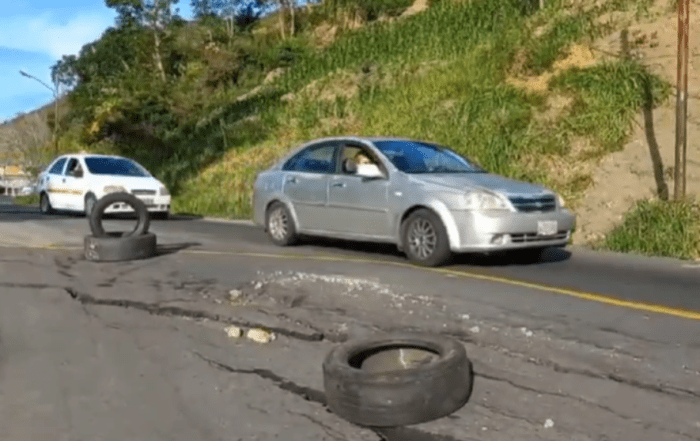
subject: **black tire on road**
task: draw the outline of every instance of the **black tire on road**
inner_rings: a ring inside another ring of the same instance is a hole
[[[135,211],[137,218],[137,223],[132,231],[122,233],[122,237],[137,236],[147,234],[150,222],[150,215],[144,203],[134,195],[123,192],[111,193],[98,200],[89,216],[89,223],[93,237],[105,237],[106,233],[102,224],[102,218],[106,209],[114,203],[125,203],[131,206]]]
[[[151,213],[150,214],[151,219],[162,220],[168,220],[170,217],[170,212],[168,211],[163,211],[159,212],[155,212]]]
[[[41,213],[46,215],[55,213],[55,210],[52,208],[48,194],[44,192],[42,192],[40,196],[40,211]]]
[[[85,198],[84,209],[85,214],[88,218],[89,217],[91,212],[93,211],[97,200],[94,194],[90,193],[88,193]]]
[[[471,363],[467,357],[465,347],[458,341],[442,336],[407,334],[391,334],[342,344],[330,351],[323,363],[324,385],[328,407],[339,416],[355,424],[371,427],[393,427],[420,423],[447,416],[462,407],[468,400],[472,392],[473,375]],[[409,366],[405,364],[404,353],[413,351],[418,354],[431,354],[429,358]],[[402,364],[395,369],[382,366],[399,351],[403,351],[398,359]]]
[[[402,247],[408,258],[413,263],[422,266],[432,267],[439,266],[446,262],[451,256],[447,232],[441,220],[436,214],[429,210],[425,209],[418,209],[409,216],[403,224],[402,235]]]
[[[89,235],[85,236],[84,243],[84,253],[87,260],[94,261],[120,261],[144,259],[155,256],[157,251],[157,242],[155,234],[151,233],[147,233],[142,235],[122,236],[118,233],[110,233],[110,236],[100,237]]]
[[[292,245],[297,242],[298,238],[294,221],[286,205],[280,202],[274,202],[267,211],[266,216],[266,230],[268,235],[272,242],[279,246],[287,246]]]

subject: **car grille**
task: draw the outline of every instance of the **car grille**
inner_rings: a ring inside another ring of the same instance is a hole
[[[511,234],[511,243],[527,243],[543,241],[559,240],[566,239],[568,235],[568,231],[562,230],[563,231],[558,231],[556,235],[550,236],[539,236],[535,233]]]
[[[155,190],[150,190],[138,189],[136,190],[132,190],[131,193],[136,196],[153,196],[157,195]]]
[[[546,212],[555,210],[556,205],[554,196],[546,196],[539,198],[513,197],[509,198],[514,207],[521,212]]]

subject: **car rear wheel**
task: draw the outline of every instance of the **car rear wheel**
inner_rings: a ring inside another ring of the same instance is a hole
[[[426,209],[419,209],[410,215],[404,224],[402,240],[404,251],[411,262],[418,265],[431,267],[438,266],[446,262],[450,258],[451,254],[446,230],[442,222],[437,215]]]
[[[47,193],[41,193],[40,200],[40,212],[43,214],[51,214],[55,213],[55,211],[52,207]]]
[[[267,212],[266,221],[266,227],[268,235],[273,243],[280,246],[286,246],[294,244],[297,240],[296,228],[290,212],[284,204],[280,202],[274,202]]]

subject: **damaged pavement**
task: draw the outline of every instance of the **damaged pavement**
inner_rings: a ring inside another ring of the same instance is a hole
[[[119,263],[95,263],[84,260],[78,251],[4,249],[0,251],[0,439],[11,441],[38,440],[359,440],[424,441],[500,440],[700,440],[700,324],[695,321],[623,309],[514,286],[377,263],[206,254],[185,250],[148,260]],[[321,361],[333,346],[346,340],[391,331],[417,331],[439,333],[462,341],[474,366],[474,390],[468,403],[449,417],[410,427],[376,430],[355,426],[334,415],[325,406]],[[256,342],[245,334],[252,329],[275,337],[266,343]],[[229,337],[231,326],[241,330],[241,336]]]

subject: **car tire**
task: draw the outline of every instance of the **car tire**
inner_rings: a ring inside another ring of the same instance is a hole
[[[424,209],[419,209],[412,213],[406,220],[403,225],[402,234],[402,247],[404,252],[412,263],[422,266],[434,267],[439,266],[446,262],[451,256],[451,252],[446,230],[442,222],[438,216],[430,210]]]
[[[473,382],[473,371],[464,346],[456,340],[438,335],[409,334],[392,334],[343,343],[330,351],[323,362],[324,387],[327,405],[337,415],[355,424],[372,427],[393,427],[421,423],[447,416],[462,407],[470,398]],[[404,356],[407,349],[423,357],[413,365],[407,365]],[[396,369],[392,369],[392,361],[398,361]]]
[[[168,220],[171,214],[167,211],[163,212],[156,212],[150,213],[150,217],[153,219],[160,220]]]
[[[40,195],[40,210],[41,214],[48,215],[53,214],[56,212],[55,211],[51,205],[50,200],[50,199],[47,193],[43,192]]]
[[[86,195],[84,204],[84,208],[85,216],[89,217],[91,212],[93,211],[97,200],[94,194],[90,193]]]
[[[84,236],[84,252],[86,260],[95,261],[122,261],[143,259],[156,256],[157,246],[156,234],[148,233],[142,235],[124,236],[120,233],[107,233],[109,235],[97,237],[93,235]]]
[[[269,237],[273,243],[279,246],[287,246],[292,245],[297,242],[298,238],[294,221],[289,210],[286,205],[280,202],[275,202],[268,208],[266,215],[266,230]]]
[[[148,233],[148,229],[150,224],[150,215],[144,203],[134,195],[122,191],[117,193],[111,193],[103,197],[98,200],[89,216],[89,224],[93,236],[98,237],[106,237],[107,235],[102,224],[102,218],[106,209],[114,203],[125,203],[131,206],[135,211],[137,218],[137,223],[132,231],[122,233],[121,237],[138,236]]]

